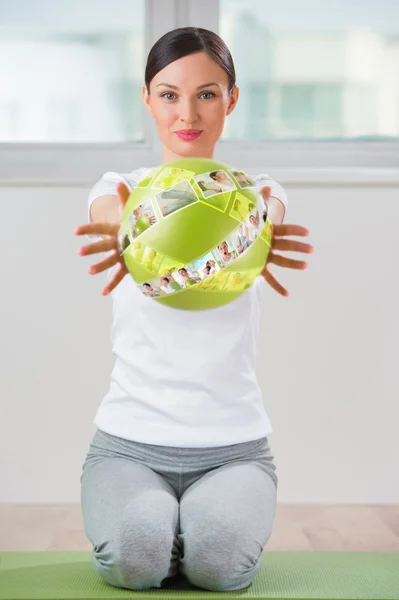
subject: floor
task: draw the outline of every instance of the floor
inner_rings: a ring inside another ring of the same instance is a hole
[[[273,533],[267,545],[267,550],[304,551],[314,550],[325,551],[352,551],[399,552],[399,505],[278,505],[275,520]],[[91,544],[85,535],[80,505],[32,506],[0,505],[0,552],[17,551],[91,551]]]

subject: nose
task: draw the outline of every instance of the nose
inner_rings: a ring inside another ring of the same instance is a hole
[[[198,119],[198,116],[196,99],[187,99],[181,101],[180,108],[180,121],[181,121],[188,125],[195,123]]]

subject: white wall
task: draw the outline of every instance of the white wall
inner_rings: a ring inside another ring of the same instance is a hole
[[[399,212],[398,187],[348,186],[288,187],[290,207],[286,222],[303,224],[311,230],[311,241],[316,249],[307,272],[295,272],[275,267],[274,272],[291,293],[290,299],[282,298],[271,289],[267,295],[261,332],[259,371],[268,411],[275,429],[270,439],[278,466],[280,503],[399,503],[399,401],[397,366],[399,332],[398,233]],[[87,188],[4,188],[0,188],[1,205],[0,234],[1,335],[0,422],[0,503],[79,503],[81,468],[95,428],[92,423],[96,409],[107,389],[112,360],[108,341],[111,301],[100,294],[103,283],[101,276],[89,277],[86,269],[93,260],[78,256],[79,239],[72,234],[74,227],[86,219]]]

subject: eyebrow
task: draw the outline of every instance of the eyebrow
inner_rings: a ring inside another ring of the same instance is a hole
[[[218,83],[214,82],[210,82],[201,85],[197,87],[197,90],[212,86],[216,86],[220,87]],[[161,83],[156,86],[156,87],[163,86],[169,87],[169,88],[177,90],[179,89],[178,86],[176,86],[166,83]]]

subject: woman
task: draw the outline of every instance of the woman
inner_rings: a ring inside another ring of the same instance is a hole
[[[184,281],[183,286],[187,288],[192,286],[199,282],[190,276],[186,268],[180,268],[178,271]]]
[[[89,194],[89,212],[92,223],[78,227],[75,234],[97,236],[79,251],[83,255],[112,251],[109,256],[89,269],[90,274],[107,270],[108,282],[103,294],[112,292],[113,306],[112,348],[116,358],[109,390],[99,408],[94,422],[98,427],[85,460],[81,477],[82,509],[86,534],[93,545],[92,565],[98,574],[113,586],[136,590],[162,587],[180,573],[198,588],[216,591],[239,590],[249,585],[259,569],[263,547],[271,535],[276,503],[277,477],[267,435],[272,431],[255,373],[256,337],[265,281],[284,296],[287,292],[268,271],[269,263],[303,270],[307,264],[275,254],[274,250],[312,252],[311,245],[284,239],[284,235],[308,235],[306,228],[281,224],[285,210],[285,191],[264,174],[253,179],[269,205],[269,216],[275,225],[272,249],[262,275],[241,297],[215,310],[189,311],[170,309],[144,297],[127,273],[116,244],[120,217],[130,191],[152,167],[142,167],[126,175],[106,173]],[[213,158],[215,146],[223,130],[225,118],[232,112],[239,98],[232,58],[222,39],[211,31],[189,27],[171,31],[158,40],[148,55],[143,92],[144,104],[154,119],[163,145],[163,162],[189,156]]]
[[[252,244],[252,240],[250,239],[250,235],[248,226],[244,223],[242,223],[239,228],[239,234],[237,238],[237,248],[238,254],[242,254],[242,252],[248,248]]]
[[[223,267],[228,264],[233,260],[236,258],[236,253],[234,250],[230,251],[229,247],[226,241],[223,241],[222,243],[218,245],[218,249],[221,260],[221,266]]]
[[[234,185],[225,172],[221,171],[214,171],[210,173],[209,177],[218,183],[219,192],[220,191],[230,191],[234,189],[235,189]]]

